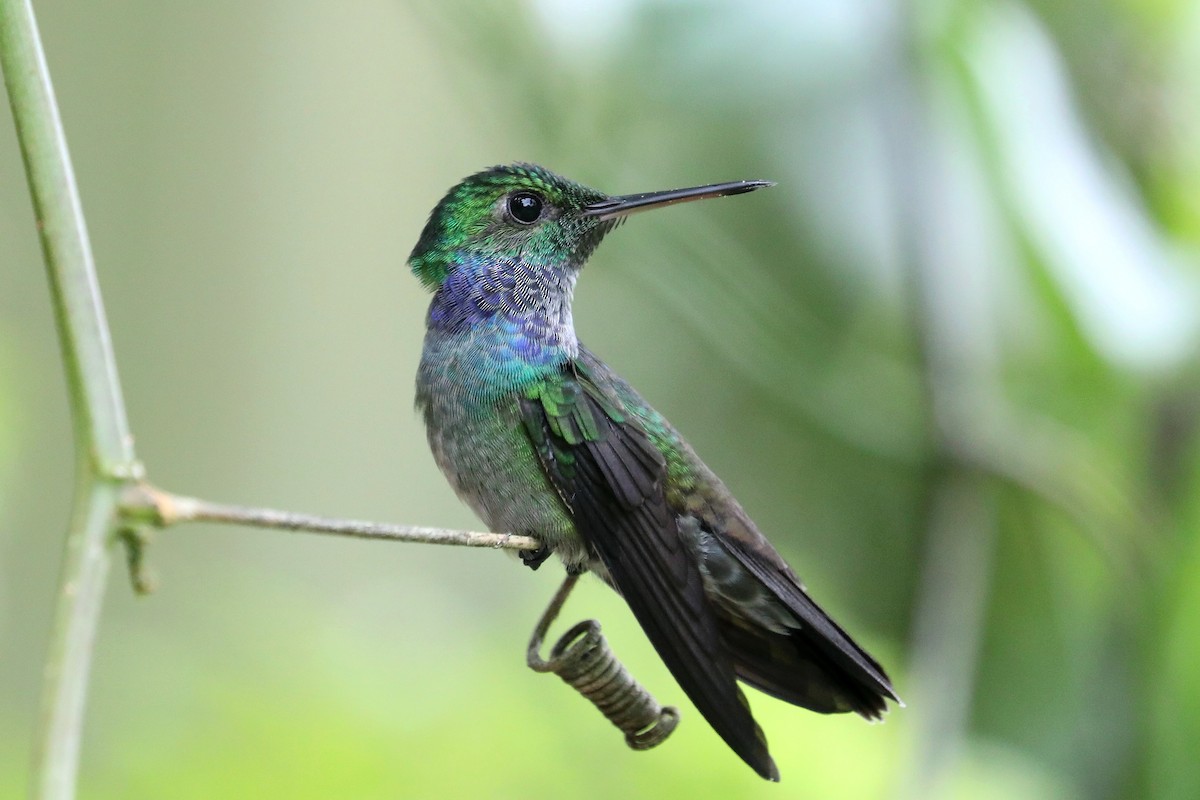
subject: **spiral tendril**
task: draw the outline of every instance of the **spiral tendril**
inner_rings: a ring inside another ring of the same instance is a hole
[[[627,745],[636,750],[650,749],[665,741],[678,724],[679,714],[675,707],[662,707],[646,689],[633,678],[611,651],[597,621],[586,620],[573,626],[552,646],[549,660],[543,660],[539,653],[549,627],[556,618],[577,580],[578,575],[568,575],[536,627],[528,647],[527,664],[537,672],[553,672],[596,706],[606,718],[624,733]]]

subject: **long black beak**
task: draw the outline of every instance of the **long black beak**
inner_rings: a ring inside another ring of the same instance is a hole
[[[627,216],[633,213],[674,204],[724,196],[740,194],[775,185],[772,181],[753,180],[730,182],[694,187],[612,197],[590,204],[583,209],[582,216],[605,220]]]

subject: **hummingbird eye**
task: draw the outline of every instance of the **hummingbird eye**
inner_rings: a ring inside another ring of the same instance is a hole
[[[513,194],[508,198],[507,207],[510,216],[519,223],[526,225],[534,223],[540,218],[543,208],[543,199],[534,192],[522,191]]]

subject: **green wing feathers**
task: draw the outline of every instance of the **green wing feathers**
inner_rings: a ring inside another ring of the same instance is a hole
[[[737,684],[733,660],[722,638],[719,621],[706,595],[698,564],[683,541],[664,493],[668,462],[613,391],[594,380],[583,364],[567,363],[561,373],[527,390],[522,399],[522,420],[546,473],[562,497],[581,536],[606,568],[616,589],[622,594],[663,661],[700,712],[736,753],[765,778],[779,779],[764,739]]]

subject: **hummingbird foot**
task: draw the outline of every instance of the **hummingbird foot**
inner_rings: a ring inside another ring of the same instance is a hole
[[[535,571],[550,557],[552,551],[547,545],[543,544],[539,548],[530,550],[519,550],[518,554],[524,565]]]

